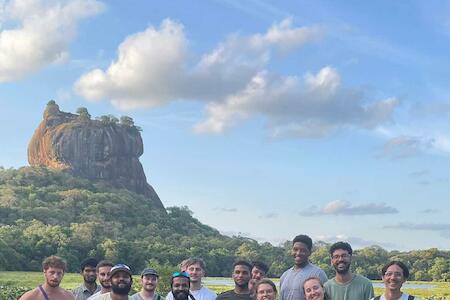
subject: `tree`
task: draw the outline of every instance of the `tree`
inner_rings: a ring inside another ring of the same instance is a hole
[[[122,125],[128,127],[133,127],[135,126],[134,121],[131,117],[127,116],[121,116],[120,119],[120,125]]]
[[[83,107],[79,107],[76,112],[77,113],[79,114],[78,119],[79,120],[83,122],[89,121],[91,118],[91,116],[88,111],[87,108]]]

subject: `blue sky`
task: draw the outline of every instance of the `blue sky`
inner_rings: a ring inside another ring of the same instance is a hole
[[[149,180],[166,206],[187,205],[199,220],[227,234],[239,234],[276,244],[300,233],[310,234],[315,240],[349,240],[356,248],[374,244],[401,250],[435,247],[450,250],[449,196],[450,112],[449,79],[450,27],[449,0],[437,3],[386,1],[310,1],[222,0],[196,1],[2,0],[0,4],[0,134],[3,142],[0,151],[0,166],[16,168],[27,164],[26,151],[28,142],[41,119],[43,110],[50,99],[55,99],[63,111],[75,112],[78,107],[87,107],[93,117],[106,114],[131,116],[142,129],[145,151],[141,159]]]

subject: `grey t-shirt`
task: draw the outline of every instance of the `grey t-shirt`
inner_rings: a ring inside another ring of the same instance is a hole
[[[323,270],[311,263],[308,263],[305,267],[294,271],[294,267],[287,270],[283,273],[280,279],[280,300],[305,300],[304,295],[303,288],[303,284],[305,280],[311,277],[316,277],[320,279],[322,283],[326,282],[328,278]]]

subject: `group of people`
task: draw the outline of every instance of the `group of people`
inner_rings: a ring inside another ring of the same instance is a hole
[[[335,270],[335,277],[328,279],[324,271],[309,261],[313,244],[311,238],[306,235],[298,235],[293,240],[292,244],[293,266],[282,274],[279,285],[279,296],[276,284],[266,277],[269,267],[261,262],[250,262],[243,260],[238,260],[233,264],[232,275],[234,283],[234,288],[218,295],[203,285],[202,280],[206,272],[205,262],[200,258],[189,258],[180,263],[180,271],[172,274],[170,284],[171,291],[164,297],[156,293],[159,277],[158,272],[152,268],[146,268],[141,273],[140,279],[142,286],[139,292],[129,296],[133,280],[131,269],[125,264],[114,264],[105,260],[99,262],[92,258],[86,259],[81,263],[80,270],[84,282],[81,286],[71,291],[67,291],[59,286],[66,269],[66,262],[58,256],[51,256],[45,259],[42,264],[45,280],[43,284],[32,290],[25,293],[19,300],[123,300],[127,299],[138,300],[293,300],[420,300],[401,291],[402,286],[409,276],[408,268],[401,261],[391,261],[383,267],[381,275],[385,286],[385,291],[382,295],[375,297],[371,281],[363,276],[351,272],[351,265],[353,252],[351,246],[346,242],[338,242],[332,245],[329,251],[332,265]],[[97,278],[100,284],[96,284]]]

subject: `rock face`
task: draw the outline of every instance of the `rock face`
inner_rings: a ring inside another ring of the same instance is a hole
[[[89,114],[73,114],[60,111],[58,105],[53,101],[49,101],[43,116],[43,120],[35,131],[28,147],[28,160],[31,166],[44,166],[56,170],[66,170],[78,176],[93,180],[105,181],[118,188],[124,188],[146,196],[153,203],[155,208],[164,210],[164,206],[155,191],[147,182],[145,174],[139,158],[143,153],[143,144],[141,136],[138,130],[133,124],[128,123],[94,120],[90,120]]]

